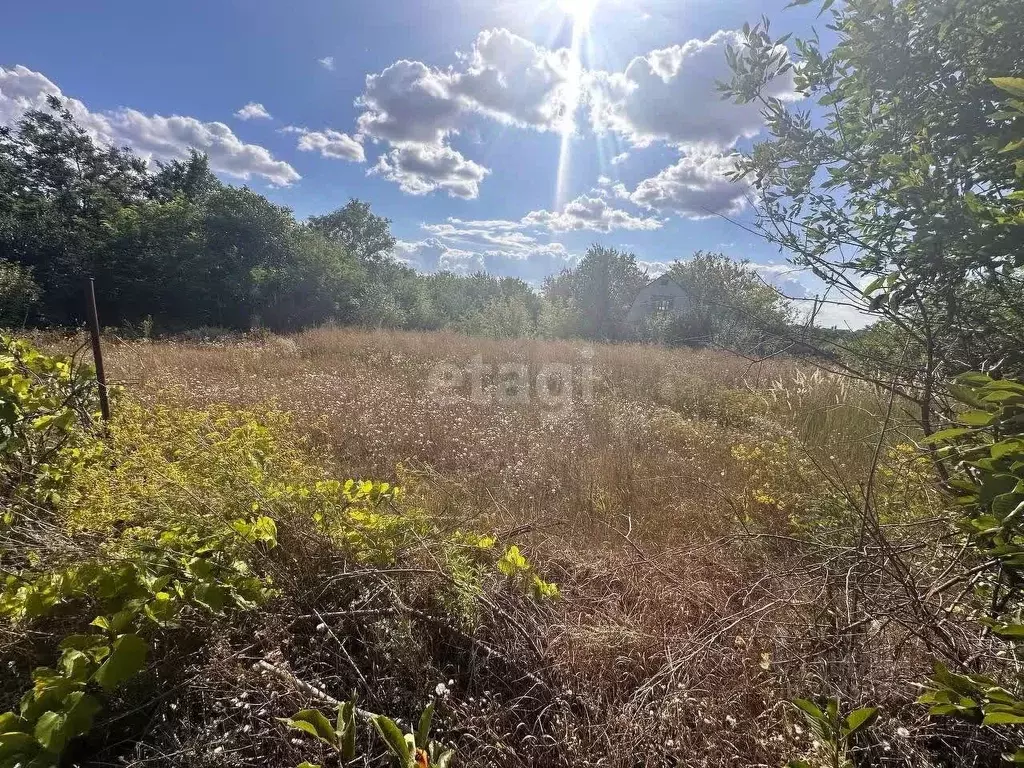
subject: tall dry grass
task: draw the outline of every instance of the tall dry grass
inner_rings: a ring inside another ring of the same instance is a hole
[[[527,544],[527,552],[563,590],[553,619],[540,628],[545,674],[560,682],[560,710],[531,736],[539,744],[557,744],[558,759],[494,752],[480,765],[777,765],[812,746],[783,703],[788,697],[831,693],[905,708],[928,665],[916,629],[897,622],[876,626],[847,621],[850,580],[863,580],[843,549],[810,557],[792,529],[792,509],[751,500],[751,488],[773,472],[794,499],[806,499],[815,491],[800,472],[810,467],[829,473],[821,488],[856,489],[881,448],[913,436],[896,412],[882,435],[884,400],[871,389],[784,358],[753,362],[725,352],[672,350],[636,345],[596,345],[567,341],[498,341],[452,334],[321,328],[296,335],[205,344],[169,341],[113,343],[108,351],[112,376],[144,398],[190,404],[271,402],[288,411],[343,475],[396,480],[410,486],[436,517],[454,527],[488,525]],[[500,364],[523,364],[530,371],[531,392],[525,403],[498,400]],[[738,458],[737,446],[783,444],[804,463],[754,465]],[[469,381],[437,393],[438,366],[471,367],[478,359],[486,370],[475,398]],[[534,384],[537,372],[558,364],[571,366],[573,398],[543,394]],[[887,740],[885,753],[899,763],[925,764],[922,743]],[[872,582],[896,612],[906,609],[898,589]],[[467,711],[464,723],[483,734],[498,721]],[[889,718],[878,728],[891,736],[899,722]]]

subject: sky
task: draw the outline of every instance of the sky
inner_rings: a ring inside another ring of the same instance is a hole
[[[420,270],[485,271],[522,278],[533,285],[579,259],[591,243],[632,251],[653,276],[701,248],[752,261],[764,277],[791,295],[811,296],[822,289],[810,276],[795,272],[776,249],[743,229],[752,222],[753,195],[746,184],[728,180],[737,152],[749,148],[764,128],[756,108],[722,102],[714,81],[728,77],[724,53],[744,24],[767,14],[775,31],[805,35],[824,24],[813,5],[784,10],[785,1],[769,0],[317,0],[187,0],[171,3],[53,1],[10,4],[0,31],[0,124],[8,124],[52,94],[63,97],[80,123],[102,142],[129,146],[153,161],[180,158],[193,146],[208,153],[212,168],[227,182],[249,185],[303,218],[338,208],[355,196],[392,221],[399,257]],[[825,308],[823,322],[850,328],[865,324],[862,317],[841,307]],[[772,84],[774,95],[798,102],[789,75]]]

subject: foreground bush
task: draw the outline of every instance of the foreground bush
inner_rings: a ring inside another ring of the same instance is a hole
[[[336,690],[360,689],[361,705],[407,718],[443,689],[451,671],[433,666],[439,648],[412,623],[420,618],[476,649],[469,636],[490,610],[501,612],[483,593],[499,590],[505,600],[536,612],[558,589],[538,576],[517,548],[495,549],[495,538],[439,528],[401,489],[385,482],[334,479],[328,467],[314,461],[284,414],[268,410],[147,408],[123,395],[108,429],[97,424],[89,370],[6,338],[0,358],[4,524],[0,613],[16,630],[4,651],[10,662],[2,698],[12,709],[0,716],[0,766],[51,766],[65,759],[105,761],[134,743],[136,758],[150,749],[159,752],[161,739],[181,740],[192,724],[178,708],[189,690],[201,691],[230,659],[286,685],[295,707],[275,706],[276,716],[289,716],[310,697],[333,701],[320,687],[339,674],[323,670],[325,644],[348,665]],[[278,722],[267,718],[259,741],[244,727],[251,757],[276,766],[318,749],[314,744],[292,744]],[[395,753],[384,716],[376,716],[357,737],[368,759]],[[233,737],[227,733],[209,743],[209,754],[182,756],[182,764],[223,754]],[[339,636],[329,625],[350,616],[362,627]],[[219,726],[218,708],[201,714],[200,730]],[[218,659],[220,645],[248,636],[247,644]],[[139,730],[153,716],[168,724],[165,733]],[[422,755],[440,758],[445,750],[433,745]],[[293,614],[290,627],[274,618]]]

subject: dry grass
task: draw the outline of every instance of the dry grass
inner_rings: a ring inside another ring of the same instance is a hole
[[[754,363],[727,353],[542,341],[496,341],[443,333],[374,332],[326,327],[289,337],[204,345],[169,341],[110,344],[111,376],[148,399],[192,404],[269,402],[294,413],[325,457],[348,476],[396,480],[413,488],[431,511],[454,526],[490,526],[527,544],[529,554],[565,596],[544,619],[531,619],[542,660],[532,662],[559,693],[529,722],[513,726],[495,691],[474,691],[468,671],[466,696],[454,702],[448,720],[463,765],[618,766],[661,765],[778,765],[811,746],[783,701],[795,695],[837,694],[853,704],[880,702],[889,709],[871,740],[872,761],[924,766],[935,743],[963,745],[961,735],[922,727],[910,741],[893,737],[929,664],[920,631],[904,620],[854,627],[849,584],[870,582],[893,611],[908,610],[899,586],[861,573],[848,554],[810,555],[791,528],[791,512],[750,501],[757,468],[736,458],[735,447],[779,439],[791,440],[808,465],[825,471],[833,487],[854,488],[866,476],[880,438],[882,405],[874,392],[783,358]],[[439,365],[468,366],[478,357],[490,372],[502,363],[525,364],[531,380],[548,365],[569,364],[573,373],[573,399],[534,388],[527,402],[499,402],[497,376],[486,374],[475,402],[468,382],[440,397],[431,384]],[[495,636],[487,642],[514,655],[523,639]],[[506,682],[518,708],[533,700],[511,676]],[[809,490],[794,467],[794,499]],[[897,417],[886,441],[897,442],[903,429]],[[593,369],[592,386],[583,381],[587,365]]]

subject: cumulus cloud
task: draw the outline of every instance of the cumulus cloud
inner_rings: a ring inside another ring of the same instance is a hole
[[[250,102],[234,113],[236,118],[244,121],[254,119],[271,119],[271,115],[261,103]]]
[[[451,92],[452,76],[416,61],[399,60],[378,74],[367,75],[364,93],[356,100],[356,105],[364,109],[357,122],[359,132],[394,143],[440,144],[455,127],[462,105]]]
[[[305,128],[293,126],[287,126],[282,132],[300,134],[297,147],[300,151],[313,152],[318,152],[322,157],[357,162],[365,162],[365,153],[363,145],[355,139],[344,133],[329,129],[321,131],[312,131]]]
[[[718,31],[705,41],[696,39],[634,58],[622,73],[594,72],[588,76],[592,122],[595,132],[618,132],[635,146],[645,146],[657,140],[685,146],[719,150],[731,147],[742,137],[752,137],[760,131],[763,123],[757,104],[737,105],[722,99],[715,82],[727,78],[729,73],[725,53],[728,46],[740,47],[742,36],[735,31]],[[769,86],[768,94],[786,100],[798,98],[793,83],[793,72],[788,72]]]
[[[398,259],[421,272],[449,271],[458,274],[466,275],[482,271],[502,277],[515,277],[533,285],[540,285],[544,278],[574,264],[578,260],[561,243],[550,243],[536,244],[530,248],[511,251],[499,249],[474,250],[470,248],[453,247],[442,238],[433,237],[418,241],[398,241],[395,251]]]
[[[332,56],[327,56],[322,58],[318,59],[318,63],[325,69],[329,71],[335,71],[335,58]]]
[[[571,57],[568,49],[548,50],[504,29],[484,30],[479,34],[469,55],[462,57],[467,68],[453,77],[452,93],[463,98],[467,107],[503,123],[545,130],[562,130],[571,125],[573,116],[570,112],[573,100],[571,77]]]
[[[663,212],[673,212],[691,219],[709,218],[718,215],[736,215],[746,207],[751,188],[746,182],[729,180],[726,175],[735,169],[736,157],[728,155],[708,155],[694,154],[684,156],[675,164],[663,170],[655,176],[642,181],[630,195],[630,199],[638,205]]]
[[[635,216],[623,210],[615,208],[603,197],[583,195],[567,204],[558,212],[544,210],[531,212],[522,220],[524,224],[543,227],[558,232],[577,230],[588,230],[607,232],[617,229],[634,230],[656,230],[664,224],[660,219]]]
[[[447,223],[433,224],[426,224],[421,227],[428,233],[460,243],[472,244],[477,247],[481,245],[491,246],[510,251],[525,251],[535,249],[537,241],[536,237],[521,231],[524,225],[519,222],[491,221],[470,221],[464,222],[457,219],[449,219]]]
[[[439,143],[457,128],[463,115],[469,112],[480,113],[503,123],[545,130],[561,129],[568,118],[570,58],[568,49],[548,50],[504,29],[481,31],[469,53],[460,57],[460,67],[443,71],[419,61],[399,60],[379,73],[367,76],[364,92],[355,103],[365,110],[358,119],[359,132],[391,142]]]
[[[480,183],[490,171],[485,167],[465,158],[461,153],[446,145],[416,144],[403,144],[380,156],[376,165],[370,172],[397,183],[402,191],[414,195],[424,195],[439,189],[445,191],[452,197],[471,199],[478,197]]]
[[[59,98],[81,126],[95,139],[103,144],[130,147],[145,159],[172,160],[186,158],[191,147],[207,154],[213,170],[244,179],[259,177],[277,185],[286,186],[301,178],[294,168],[284,161],[275,160],[269,151],[261,146],[242,142],[225,123],[217,122],[204,122],[192,117],[149,115],[128,108],[92,113],[81,101],[64,96],[58,86],[41,74],[19,65],[11,69],[0,68],[0,124],[10,124],[17,121],[28,109],[45,108],[47,96]]]

